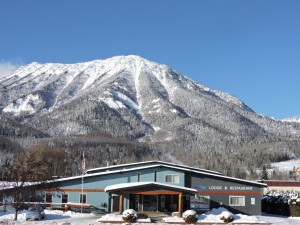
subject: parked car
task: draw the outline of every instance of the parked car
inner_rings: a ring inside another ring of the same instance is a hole
[[[43,208],[40,206],[34,206],[29,208],[26,214],[26,220],[32,219],[33,220],[40,220],[44,218],[45,217],[45,213]]]

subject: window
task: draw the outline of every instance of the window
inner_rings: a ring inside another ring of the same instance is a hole
[[[50,193],[46,193],[45,200],[45,202],[50,203],[52,202],[52,194]]]
[[[140,182],[141,180],[141,173],[139,171],[137,174],[137,182]]]
[[[158,181],[157,180],[157,171],[154,171],[154,182]]]
[[[194,195],[196,196],[191,196],[190,199],[190,208],[197,209],[210,209],[210,196],[202,196],[198,194]]]
[[[80,203],[84,203],[82,204],[88,203],[86,201],[87,197],[86,194],[80,194]]]
[[[168,183],[179,183],[179,175],[166,175],[165,178],[165,182]]]
[[[67,203],[68,201],[68,194],[62,194],[62,203]]]
[[[245,196],[229,196],[229,206],[245,206]]]

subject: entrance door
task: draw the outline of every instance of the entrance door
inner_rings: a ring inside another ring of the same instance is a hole
[[[119,196],[112,196],[112,212],[119,212],[119,208],[120,198]]]
[[[161,212],[165,212],[166,211],[165,204],[165,195],[161,195],[160,198],[160,210]]]
[[[158,196],[156,195],[143,195],[143,211],[157,211],[157,207],[158,201],[157,202]]]

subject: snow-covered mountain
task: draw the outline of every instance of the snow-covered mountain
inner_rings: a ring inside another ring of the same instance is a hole
[[[300,123],[300,117],[291,117],[293,118],[288,118],[281,120],[284,122],[293,122]]]
[[[12,75],[1,80],[0,81],[5,90],[9,89],[2,97],[3,112],[10,112],[16,115],[23,113],[29,113],[50,112],[62,105],[71,101],[89,92],[105,89],[106,93],[101,93],[104,97],[98,99],[112,108],[121,108],[128,107],[138,112],[140,103],[139,98],[144,79],[156,79],[155,83],[161,86],[162,90],[172,98],[178,87],[173,83],[175,82],[183,88],[213,95],[231,104],[246,108],[244,104],[238,98],[217,90],[212,90],[202,85],[196,83],[186,77],[180,75],[167,66],[148,61],[138,56],[119,56],[104,60],[98,60],[86,63],[70,64],[40,64],[35,62],[20,68]],[[120,92],[130,92],[137,99],[132,99]],[[47,95],[42,94],[47,88]],[[122,91],[114,91],[114,89],[119,89]]]
[[[105,134],[115,137],[124,137],[135,141],[147,143],[165,143],[168,147],[164,146],[168,151],[172,148],[175,155],[174,149],[181,149],[181,151],[194,153],[235,149],[239,146],[282,140],[292,141],[300,139],[300,123],[277,121],[273,119],[256,114],[239,99],[229,94],[206,87],[177,72],[168,66],[149,61],[138,56],[129,56],[119,56],[108,59],[74,64],[44,64],[34,63],[21,67],[10,76],[0,80],[0,107],[2,120],[8,118],[12,121],[16,120],[23,126],[28,126],[48,137],[60,137],[74,135],[94,135]],[[177,159],[182,156],[176,155]]]

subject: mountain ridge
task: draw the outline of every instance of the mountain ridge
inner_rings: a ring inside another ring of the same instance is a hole
[[[242,158],[249,157],[254,150],[268,155],[264,162],[256,158],[257,167],[271,159],[276,160],[283,158],[293,157],[300,156],[300,127],[299,123],[279,121],[257,114],[244,103],[236,97],[218,90],[214,90],[196,82],[165,65],[149,61],[138,56],[117,56],[109,59],[73,64],[33,63],[18,69],[15,73],[8,77],[0,79],[3,88],[0,91],[0,116],[3,121],[7,118],[12,121],[17,120],[22,127],[18,128],[21,133],[28,136],[28,140],[16,138],[17,142],[24,146],[30,146],[30,139],[37,135],[28,135],[28,127],[32,127],[36,134],[43,134],[31,143],[47,141],[53,145],[55,137],[66,137],[66,142],[70,141],[72,149],[74,140],[67,138],[71,136],[82,135],[88,139],[92,136],[104,134],[116,138],[125,138],[146,148],[149,156],[182,159],[188,164],[186,156],[192,157],[191,165],[200,164],[210,170],[213,166],[220,170],[230,166],[230,160],[223,165],[219,165],[215,162],[207,164],[205,157],[214,161],[233,153],[239,155],[241,163],[245,166]],[[281,153],[283,147],[285,150],[286,156]],[[3,135],[10,136],[13,132],[8,133]],[[87,148],[82,144],[81,149]],[[56,144],[63,145],[63,141]],[[252,151],[242,150],[248,148]]]
[[[54,63],[40,64],[35,62],[21,67],[10,76],[1,79],[2,85],[6,88],[13,87],[17,85],[18,80],[20,85],[22,81],[29,82],[28,76],[35,74],[39,76],[46,74],[46,72],[54,74],[57,73],[61,74],[70,72],[74,72],[73,75],[68,77],[70,80],[66,82],[67,85],[74,79],[79,75],[84,72],[88,69],[87,74],[90,75],[84,84],[80,91],[84,91],[88,86],[93,84],[96,80],[101,78],[94,75],[90,70],[93,69],[97,73],[101,68],[102,70],[99,74],[103,76],[109,72],[113,74],[120,71],[125,69],[132,68],[136,70],[141,70],[141,68],[146,68],[151,71],[158,76],[167,71],[172,69],[164,65],[151,62],[142,58],[138,56],[131,55],[129,56],[117,56],[109,59],[103,60],[95,60],[90,62],[71,64],[64,64]],[[236,103],[237,105],[244,106],[244,103],[237,98],[233,96],[226,93],[215,90],[210,89],[202,85],[197,84],[198,87],[203,90],[214,94],[220,98],[228,102],[232,103]],[[194,84],[195,82],[186,77],[182,75],[186,81],[188,81]],[[33,91],[37,91],[43,86],[36,86]],[[113,68],[115,69],[111,71],[104,67]],[[39,77],[36,76],[32,79],[36,79]]]

